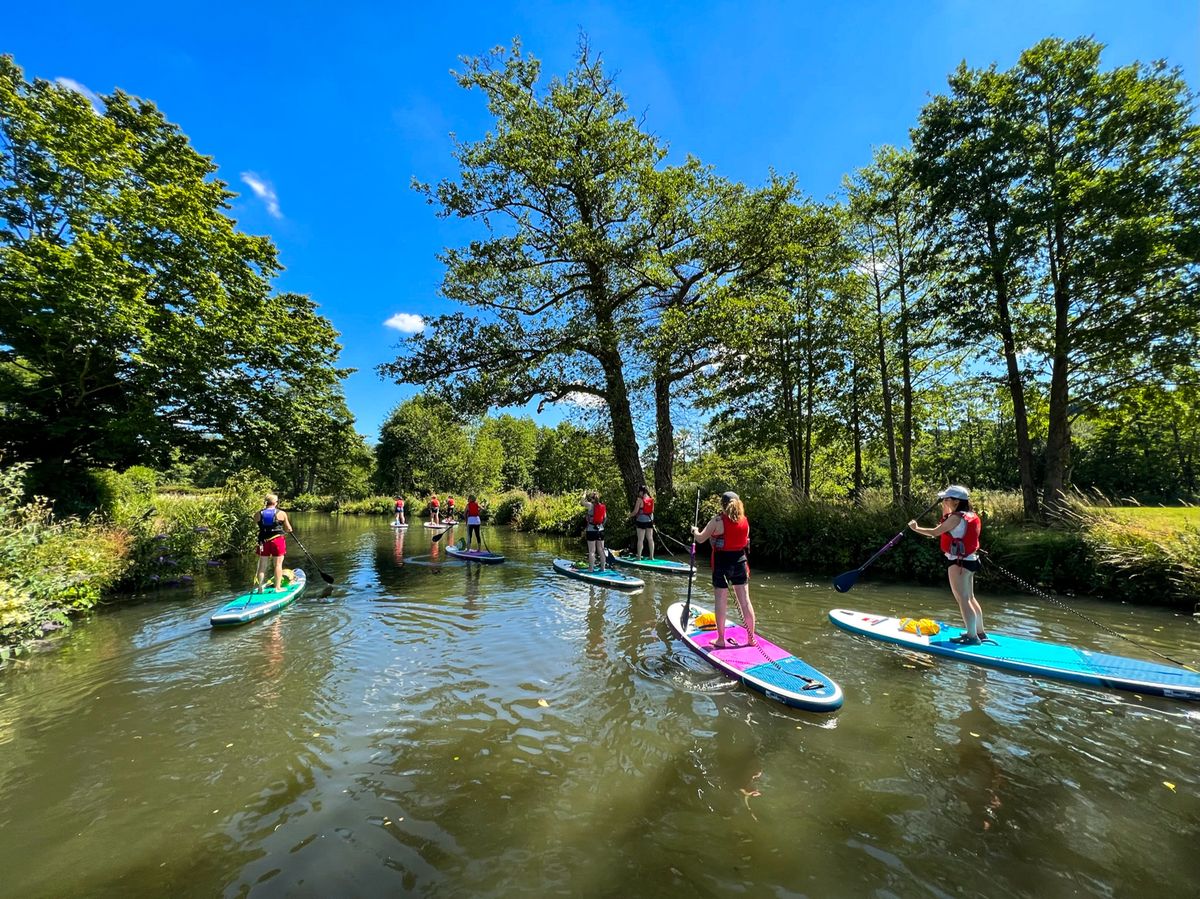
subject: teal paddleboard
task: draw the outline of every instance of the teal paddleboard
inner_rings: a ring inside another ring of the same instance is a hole
[[[582,562],[575,562],[563,559],[555,559],[552,566],[558,573],[593,584],[625,590],[639,590],[645,586],[644,581],[640,579],[609,568],[602,571],[594,571]]]
[[[619,566],[646,571],[653,571],[688,576],[692,570],[689,565],[672,560],[664,559],[640,559],[635,556],[619,553],[609,553],[609,560]]]
[[[292,603],[303,590],[306,584],[306,576],[303,570],[296,568],[290,581],[286,579],[281,590],[276,593],[273,584],[260,593],[254,592],[243,594],[225,605],[212,615],[210,619],[211,626],[218,627],[244,624],[280,610]]]
[[[1065,644],[1010,636],[988,628],[988,641],[977,645],[950,642],[964,632],[962,628],[938,621],[939,634],[919,635],[901,629],[901,619],[842,609],[833,609],[828,615],[834,624],[850,632],[917,651],[970,663],[1071,682],[1175,699],[1200,701],[1200,674],[1182,667],[1086,650]]]

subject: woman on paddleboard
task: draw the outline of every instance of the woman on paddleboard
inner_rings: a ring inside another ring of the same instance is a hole
[[[648,542],[648,559],[654,560],[655,547],[654,542],[654,500],[647,486],[642,484],[630,514],[630,519],[634,522],[637,535],[636,552],[638,561],[643,559],[643,541]]]
[[[440,524],[440,502],[436,494],[433,494],[429,503],[432,523],[436,525]]]
[[[277,508],[278,496],[272,493],[264,496],[264,508],[254,516],[258,529],[258,545],[256,551],[258,558],[254,592],[259,593],[264,592],[266,573],[270,560],[274,559],[274,588],[277,593],[282,589],[283,564],[286,553],[286,541],[283,533],[294,533],[286,513]]]
[[[756,645],[755,631],[756,621],[748,590],[749,572],[747,554],[749,539],[749,524],[742,501],[736,493],[729,491],[721,495],[722,512],[711,519],[702,531],[692,527],[695,543],[712,540],[712,581],[715,593],[715,611],[717,638],[712,645],[715,650],[737,645],[731,640],[727,642],[724,636],[729,587],[733,588],[740,608],[749,645]]]
[[[952,642],[977,645],[987,638],[983,623],[982,609],[974,594],[973,588],[974,576],[981,564],[978,554],[981,528],[981,522],[977,514],[971,510],[968,489],[959,485],[952,485],[936,495],[942,500],[942,517],[939,524],[932,528],[921,527],[914,519],[908,523],[909,528],[922,536],[938,538],[948,569],[949,582],[964,621],[965,631],[960,637],[952,638]]]
[[[481,510],[475,495],[471,494],[468,498],[466,509],[466,520],[468,533],[466,547],[469,552],[473,534],[481,552],[483,547],[480,529],[481,525]]]
[[[452,495],[447,498],[447,522],[454,522],[455,504],[455,500]]]
[[[394,504],[395,516],[394,525],[400,525],[405,524],[405,502],[403,498],[396,495]]]
[[[604,529],[606,517],[606,507],[600,500],[598,492],[593,490],[588,492],[582,501],[582,505],[587,509],[586,518],[585,539],[587,543],[588,559],[588,566],[594,571],[601,572],[605,570]]]

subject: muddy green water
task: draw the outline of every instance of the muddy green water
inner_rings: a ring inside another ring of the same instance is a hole
[[[252,561],[200,584],[95,615],[66,638],[0,671],[0,894],[7,896],[962,896],[1196,896],[1200,826],[1200,709],[921,658],[842,633],[825,618],[833,605],[890,613],[948,616],[954,608],[948,591],[860,584],[848,597],[789,573],[757,572],[751,591],[763,632],[840,681],[847,697],[842,711],[826,716],[789,710],[724,679],[670,637],[661,615],[686,589],[686,578],[650,575],[644,592],[629,597],[551,574],[551,559],[577,551],[574,544],[489,529],[486,539],[510,561],[492,568],[447,561],[418,526],[401,539],[383,520],[301,517],[297,526],[339,585],[322,597],[315,574],[303,599],[274,617],[231,630],[210,631],[207,616],[246,581]],[[1059,608],[982,589],[989,628],[1138,656],[1140,652]],[[1200,623],[1174,613],[1079,601],[1078,609],[1178,659],[1200,659]],[[708,604],[712,593],[701,576],[696,594]]]

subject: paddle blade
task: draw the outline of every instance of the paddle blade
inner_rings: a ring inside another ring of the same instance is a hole
[[[322,570],[318,569],[318,573],[322,580],[326,583],[332,586],[335,582],[335,579],[329,574]]]
[[[451,530],[453,526],[449,526],[444,529],[432,535],[431,540],[432,544],[438,542],[441,538],[443,536]]]
[[[854,586],[858,579],[861,569],[854,569],[841,574],[834,579],[834,586],[836,591],[840,593],[846,593]]]

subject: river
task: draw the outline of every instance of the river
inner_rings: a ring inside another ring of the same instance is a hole
[[[214,573],[192,587],[112,607],[0,672],[0,895],[10,896],[801,896],[1195,896],[1200,822],[1200,708],[919,657],[840,632],[826,618],[830,607],[948,618],[955,610],[949,590],[880,585],[865,577],[849,596],[790,573],[756,572],[751,591],[762,632],[841,682],[846,705],[831,716],[790,710],[728,681],[670,636],[662,613],[686,592],[687,578],[648,574],[646,590],[629,596],[553,575],[550,560],[580,551],[576,543],[486,528],[489,546],[508,555],[505,565],[482,567],[448,560],[420,526],[398,535],[384,519],[295,516],[306,544],[338,584],[324,595],[311,563],[306,594],[280,614],[242,627],[214,632],[207,616],[248,580],[253,560]],[[1058,607],[981,587],[988,628],[1145,658],[1147,654]],[[1193,664],[1200,655],[1200,622],[1174,612],[1076,600],[1075,608],[1140,642]],[[711,607],[711,590],[702,569],[694,596]]]

